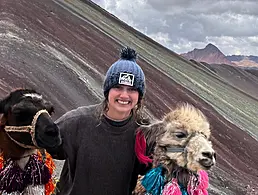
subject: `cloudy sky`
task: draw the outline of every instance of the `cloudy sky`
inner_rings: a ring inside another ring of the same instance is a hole
[[[197,48],[203,48],[209,43],[215,44],[225,55],[239,54],[246,55],[254,55],[258,56],[258,4],[257,0],[241,0],[237,1],[229,0],[129,0],[92,0],[96,3],[125,22],[177,53],[184,53]]]

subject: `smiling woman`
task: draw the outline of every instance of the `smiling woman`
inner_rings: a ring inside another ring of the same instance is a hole
[[[130,86],[122,85],[118,85],[113,88],[110,89],[108,97],[108,106],[109,108],[106,114],[108,118],[115,120],[123,120],[127,118],[130,114],[133,108],[137,105],[139,97],[139,93],[136,88]]]
[[[136,62],[136,52],[130,48],[123,48],[120,55],[120,59],[113,64],[108,70],[104,81],[103,90],[105,98],[101,104],[81,107],[67,113],[59,119],[57,121],[61,134],[63,143],[60,147],[47,150],[57,159],[64,159],[65,163],[61,175],[60,182],[58,185],[58,194],[67,195],[75,194],[80,195],[88,194],[95,195],[105,194],[120,195],[128,195],[132,193],[137,181],[138,174],[143,174],[146,170],[146,166],[139,163],[135,153],[135,137],[137,128],[142,124],[144,119],[141,110],[142,102],[145,92],[145,77],[143,71]]]

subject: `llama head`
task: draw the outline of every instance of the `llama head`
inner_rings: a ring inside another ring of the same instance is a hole
[[[209,122],[201,111],[193,106],[189,104],[182,104],[172,111],[165,116],[163,120],[143,128],[143,132],[144,132],[147,140],[155,140],[156,144],[154,155],[154,163],[158,164],[161,163],[168,166],[172,164],[181,167],[188,169],[196,173],[199,170],[207,170],[211,168],[215,163],[215,153],[212,147],[211,141],[209,140],[211,132]]]

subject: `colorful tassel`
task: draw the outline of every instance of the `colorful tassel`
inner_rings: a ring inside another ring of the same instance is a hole
[[[0,156],[0,169],[4,168],[3,167],[4,160],[3,157],[3,153],[1,153]]]
[[[209,180],[207,172],[203,170],[200,170],[199,173],[199,186],[198,184],[199,188],[204,189],[208,189],[209,184]]]
[[[10,160],[9,159],[6,163],[6,166],[1,169],[0,172],[0,191],[3,191],[9,193],[16,191],[21,192],[25,189],[26,186],[23,181],[23,171],[16,165],[14,161]]]
[[[162,166],[158,166],[158,167],[151,169],[144,177],[141,182],[142,186],[146,189],[147,192],[153,195],[161,195],[163,189],[164,183],[163,169]]]
[[[24,181],[29,185],[33,184],[34,185],[40,185],[48,183],[51,177],[51,175],[48,169],[44,163],[38,159],[37,155],[34,154],[30,156],[30,159],[24,169]]]
[[[135,152],[138,159],[140,163],[148,165],[148,163],[150,163],[153,161],[147,156],[145,156],[146,150],[146,141],[144,136],[140,130],[136,133],[135,148]]]
[[[179,183],[180,190],[182,195],[188,195],[188,193],[184,186],[183,185]]]
[[[196,195],[208,195],[208,188],[209,184],[208,173],[206,171],[202,170],[201,169],[198,173],[198,181],[196,186],[195,187],[193,186],[196,181],[193,181],[197,178],[196,177],[192,177],[190,181],[190,185],[188,185],[188,190],[189,194]]]
[[[45,185],[45,195],[50,195],[54,193],[56,185],[54,180],[52,177],[53,172],[55,168],[55,165],[52,158],[47,152],[45,162],[43,162],[41,153],[39,151],[36,156],[36,154],[31,155],[29,160],[23,171],[13,160],[10,159],[4,162],[3,154],[0,155],[0,190],[7,193],[18,192],[23,192],[26,187],[30,185],[36,186],[39,185]]]
[[[50,154],[45,151],[46,157],[45,161],[45,165],[46,165],[51,175],[52,175],[55,169],[55,165],[53,159]],[[50,195],[54,193],[56,186],[56,180],[55,182],[54,178],[50,178],[49,182],[46,184],[45,185],[45,195]],[[42,155],[38,149],[38,156],[39,160],[43,161]]]
[[[196,180],[196,176],[192,175],[190,180],[188,184],[187,191],[186,190],[182,185],[178,184],[178,182],[176,178],[173,178],[170,182],[165,185],[163,190],[162,195],[189,195],[187,194],[196,195],[208,195],[208,190],[207,192],[208,186],[208,175],[206,171],[205,171],[202,170],[198,172],[198,179],[197,186],[193,184],[197,183],[193,180]]]
[[[173,178],[170,182],[165,185],[164,188],[162,195],[180,195],[182,194],[180,188],[180,187],[177,182],[177,179]]]

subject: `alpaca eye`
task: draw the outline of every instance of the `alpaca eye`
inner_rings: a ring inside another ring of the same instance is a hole
[[[180,139],[188,137],[187,136],[185,133],[181,132],[177,132],[176,131],[175,136]]]

